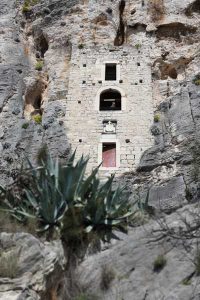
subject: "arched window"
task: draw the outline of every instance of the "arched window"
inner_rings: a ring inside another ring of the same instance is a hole
[[[100,111],[115,110],[121,110],[121,93],[118,91],[114,89],[108,89],[104,91],[100,94],[100,105],[99,107]]]

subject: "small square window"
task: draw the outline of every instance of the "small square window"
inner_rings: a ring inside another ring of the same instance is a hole
[[[86,67],[86,64],[83,64],[83,67]]]
[[[106,64],[105,67],[105,80],[112,81],[116,81],[117,77],[117,70],[116,66],[117,68],[116,64]]]

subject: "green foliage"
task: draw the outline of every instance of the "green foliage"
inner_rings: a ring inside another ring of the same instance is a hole
[[[25,14],[30,11],[32,6],[36,5],[39,1],[40,0],[24,0],[24,3],[22,7],[22,12]]]
[[[158,255],[156,259],[154,260],[153,267],[154,272],[158,272],[162,270],[165,266],[167,262],[167,261],[164,255]]]
[[[196,75],[194,79],[193,78],[193,83],[198,86],[200,85],[200,74]]]
[[[22,126],[23,129],[27,129],[29,127],[29,123],[23,123]]]
[[[192,162],[193,170],[192,174],[194,178],[194,179],[197,183],[199,181],[200,173],[200,153],[199,148],[200,150],[200,144],[198,140],[197,141],[196,139],[195,144],[191,145],[190,150],[192,157],[193,161]]]
[[[97,296],[93,294],[86,293],[82,292],[84,293],[81,293],[77,296],[74,298],[72,299],[75,300],[99,300],[99,296],[98,298]]]
[[[40,71],[41,71],[44,65],[44,62],[42,60],[38,60],[35,65],[35,70]]]
[[[101,279],[100,286],[102,290],[108,290],[110,287],[112,282],[115,278],[116,277],[116,273],[114,269],[111,267],[107,265],[104,265],[102,269],[101,275]]]
[[[185,278],[180,282],[184,285],[190,285],[191,283],[191,279]]]
[[[81,157],[75,164],[75,152],[70,158],[65,165],[61,164],[58,159],[54,161],[48,152],[46,161],[42,161],[39,167],[35,167],[28,161],[29,166],[27,170],[32,183],[24,187],[25,197],[15,205],[15,195],[8,193],[1,186],[0,190],[5,198],[4,204],[9,208],[10,213],[19,220],[23,221],[24,217],[37,219],[40,232],[48,231],[50,238],[54,229],[58,230],[60,234],[62,242],[72,249],[73,254],[77,251],[76,255],[83,255],[94,238],[95,237],[104,242],[110,242],[111,239],[119,239],[116,233],[117,231],[127,233],[128,219],[133,213],[126,194],[124,194],[123,188],[112,189],[112,185],[114,177],[110,177],[107,181],[102,183],[97,176],[99,167],[93,170],[91,174],[87,177],[85,173],[89,158]]]
[[[198,249],[196,253],[194,262],[195,266],[196,275],[199,276],[200,276],[200,250]]]
[[[15,252],[17,251],[3,252],[4,251],[0,252],[0,278],[15,278],[17,275],[18,270],[18,266],[19,254]]]
[[[84,43],[83,45],[82,43],[78,45],[78,49],[83,49],[84,47]]]
[[[138,43],[136,45],[135,43],[135,47],[138,51],[140,49],[142,45]]]
[[[159,122],[160,120],[160,115],[159,114],[155,114],[154,117],[154,122]]]
[[[35,122],[35,123],[40,124],[42,123],[42,116],[40,114],[36,114],[38,115],[35,115],[32,117]]]

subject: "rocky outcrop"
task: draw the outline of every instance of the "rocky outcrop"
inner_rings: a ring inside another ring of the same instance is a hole
[[[24,157],[27,153],[34,161],[41,146],[46,143],[53,155],[66,158],[70,150],[68,138],[68,123],[70,94],[69,89],[69,79],[73,74],[76,85],[76,76],[70,66],[72,53],[84,52],[84,48],[91,49],[109,48],[111,54],[119,46],[125,58],[132,48],[138,57],[137,67],[148,56],[148,64],[152,74],[151,84],[155,114],[150,131],[154,140],[154,145],[143,153],[136,171],[127,173],[117,179],[121,184],[126,183],[133,202],[137,199],[144,200],[148,195],[148,203],[154,213],[164,212],[170,214],[169,221],[176,222],[176,211],[182,213],[190,202],[197,202],[199,198],[199,178],[200,164],[199,151],[200,85],[195,79],[200,74],[199,38],[200,34],[199,1],[187,0],[164,1],[160,0],[143,1],[81,0],[40,0],[23,13],[23,0],[1,0],[0,7],[0,125],[0,184],[12,183]],[[199,291],[193,289],[197,281],[194,277],[189,285],[184,285],[182,281],[193,272],[194,267],[185,255],[181,256],[179,248],[171,248],[169,240],[164,243],[150,243],[150,230],[157,224],[152,221],[144,228],[136,228],[122,241],[96,256],[89,257],[82,266],[84,271],[83,282],[88,282],[91,288],[106,299],[115,299],[116,294],[123,299],[148,300],[188,299],[194,294],[193,299],[199,299]],[[20,299],[51,299],[47,292],[57,280],[57,275],[62,269],[55,245],[44,244],[33,237],[25,234],[10,235],[5,233],[0,235],[0,245],[7,251],[10,242],[21,251],[19,256],[20,264],[19,273],[15,279],[1,278],[0,296],[3,300]],[[99,286],[102,264],[110,264],[117,272],[110,291],[102,292]],[[164,253],[167,258],[167,266],[158,274],[153,272],[152,264],[156,256]],[[37,114],[42,118],[37,123],[34,118]],[[83,100],[78,98],[78,106]],[[141,119],[145,117],[141,111]]]
[[[0,261],[1,266],[0,291],[0,299],[5,300],[23,300],[27,299],[38,300],[40,299],[45,300],[61,299],[62,293],[63,279],[62,275],[64,266],[64,260],[62,250],[60,243],[43,243],[31,235],[23,233],[10,234],[6,233],[0,233],[0,254],[1,252]],[[9,275],[8,270],[5,275],[3,273],[3,263],[5,268],[13,268],[10,271],[12,278],[5,277]],[[12,258],[12,262],[10,264],[6,257]]]
[[[152,221],[142,227],[141,226],[131,231],[127,237],[120,237],[123,239],[112,245],[111,249],[104,250],[101,254],[90,256],[81,267],[80,270],[82,280],[89,288],[89,292],[100,299],[107,299],[111,300],[120,299],[128,300],[132,299],[137,300],[180,300],[199,299],[200,293],[198,282],[200,277],[194,275],[195,267],[195,245],[190,242],[185,244],[185,249],[183,249],[181,240],[174,242],[167,237],[159,233],[160,227],[157,222]],[[167,224],[175,227],[179,226],[180,215],[189,208],[185,207],[184,209],[180,209],[178,212],[167,217],[166,222]],[[161,256],[166,260],[161,269],[156,270],[155,266],[157,258]],[[109,282],[107,290],[102,288],[102,276]],[[109,281],[108,273],[105,272],[105,268],[114,275],[112,281]]]

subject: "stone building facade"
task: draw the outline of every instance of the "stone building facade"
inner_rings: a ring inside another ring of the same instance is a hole
[[[133,171],[137,166],[143,152],[152,145],[153,140],[150,131],[153,118],[153,108],[151,78],[151,69],[149,61],[148,48],[141,48],[128,46],[118,47],[107,47],[85,48],[84,45],[79,45],[78,49],[73,49],[72,54],[69,87],[67,98],[67,109],[65,125],[68,138],[73,150],[77,149],[78,156],[89,154],[90,158],[88,167],[92,168],[102,162],[100,170],[104,175],[112,173],[120,174],[129,171]]]

